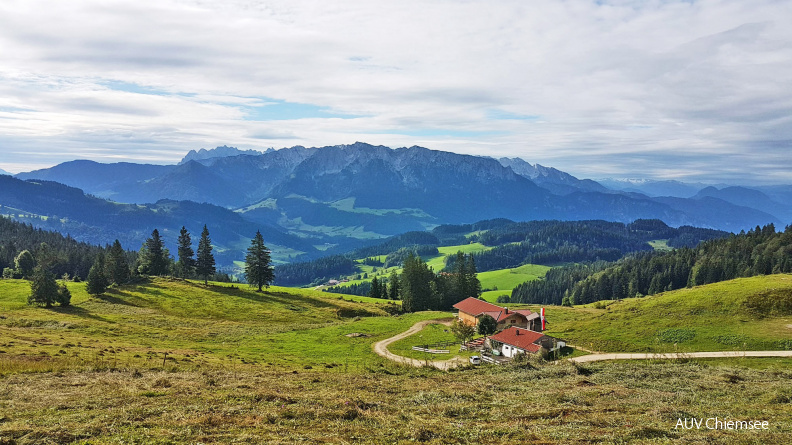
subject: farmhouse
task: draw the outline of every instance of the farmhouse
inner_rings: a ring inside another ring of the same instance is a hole
[[[539,314],[531,312],[530,310],[511,310],[476,298],[470,297],[452,306],[459,311],[457,316],[463,323],[476,327],[481,316],[488,315],[497,321],[497,330],[502,330],[511,326],[514,326],[537,331],[541,330],[541,322]]]
[[[543,348],[551,352],[566,346],[565,342],[556,339],[545,335],[540,332],[514,327],[510,327],[500,332],[487,338],[488,348],[507,358],[511,358],[518,354],[533,353],[539,352]]]

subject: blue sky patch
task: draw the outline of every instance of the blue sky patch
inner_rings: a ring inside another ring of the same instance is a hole
[[[323,107],[315,105],[274,100],[263,98],[264,105],[252,107],[251,106],[243,107],[246,112],[245,120],[254,121],[293,120],[312,118],[331,118],[352,119],[362,117],[362,116],[333,112],[329,107]]]

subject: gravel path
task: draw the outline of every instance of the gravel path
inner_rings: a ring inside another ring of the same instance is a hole
[[[610,360],[660,359],[708,358],[730,358],[753,357],[792,357],[792,351],[722,351],[720,352],[702,352],[680,353],[605,353],[595,354],[571,358],[569,360],[577,363]]]
[[[397,355],[390,352],[386,347],[390,344],[412,335],[422,330],[426,325],[433,324],[439,324],[450,325],[453,319],[436,319],[422,321],[415,324],[406,331],[394,336],[378,342],[373,345],[373,349],[375,353],[390,360],[416,367],[431,366],[442,370],[446,370],[460,365],[466,363],[465,357],[458,357],[447,360],[437,360],[433,361],[419,360]]]

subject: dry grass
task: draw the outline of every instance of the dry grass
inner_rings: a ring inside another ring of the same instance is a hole
[[[765,362],[764,369],[699,362],[678,363],[644,362],[579,366],[532,364],[524,368],[497,368],[467,369],[450,373],[409,369],[385,364],[361,373],[344,373],[337,370],[264,372],[251,365],[234,373],[218,368],[195,372],[169,372],[157,369],[124,369],[77,372],[56,372],[9,375],[0,380],[0,444],[128,443],[478,443],[746,443],[792,443],[792,373],[787,362]],[[673,429],[679,417],[715,417],[742,420],[768,420],[770,431],[683,431]]]

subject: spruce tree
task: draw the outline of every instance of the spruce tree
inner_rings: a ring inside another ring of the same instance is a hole
[[[54,274],[40,266],[36,266],[33,271],[31,277],[31,294],[28,298],[28,304],[34,304],[43,305],[49,308],[58,300],[58,286],[56,282]]]
[[[400,287],[399,282],[399,277],[395,269],[390,274],[389,282],[388,297],[392,300],[398,300],[399,298]]]
[[[61,283],[58,288],[58,293],[56,298],[58,303],[63,307],[70,306],[71,294],[65,283]]]
[[[246,256],[245,275],[247,282],[252,286],[257,286],[260,293],[263,286],[269,286],[274,280],[274,273],[271,264],[270,252],[263,243],[263,238],[259,230],[248,248]]]
[[[94,263],[89,272],[87,279],[87,284],[86,289],[89,294],[94,295],[101,295],[106,291],[108,284],[108,280],[105,274],[105,255],[101,252],[96,255]]]
[[[162,240],[157,229],[154,229],[150,238],[147,239],[140,251],[139,256],[140,265],[138,268],[139,272],[150,275],[165,275],[168,270],[168,261]]]
[[[211,241],[209,237],[209,232],[206,225],[205,225],[202,232],[201,237],[199,241],[197,253],[196,270],[197,275],[203,277],[205,282],[205,285],[208,284],[208,277],[216,272],[215,264],[215,260],[212,253]]]
[[[183,225],[180,231],[180,234],[178,238],[178,255],[177,274],[182,278],[188,278],[193,276],[195,267],[194,251],[192,247],[190,234]]]
[[[118,239],[117,238],[109,249],[106,261],[106,275],[108,283],[119,285],[126,283],[130,278],[130,272],[125,253]]]
[[[376,298],[380,298],[381,294],[380,284],[378,278],[374,277],[371,282],[371,286],[370,290],[368,294],[368,297]]]

